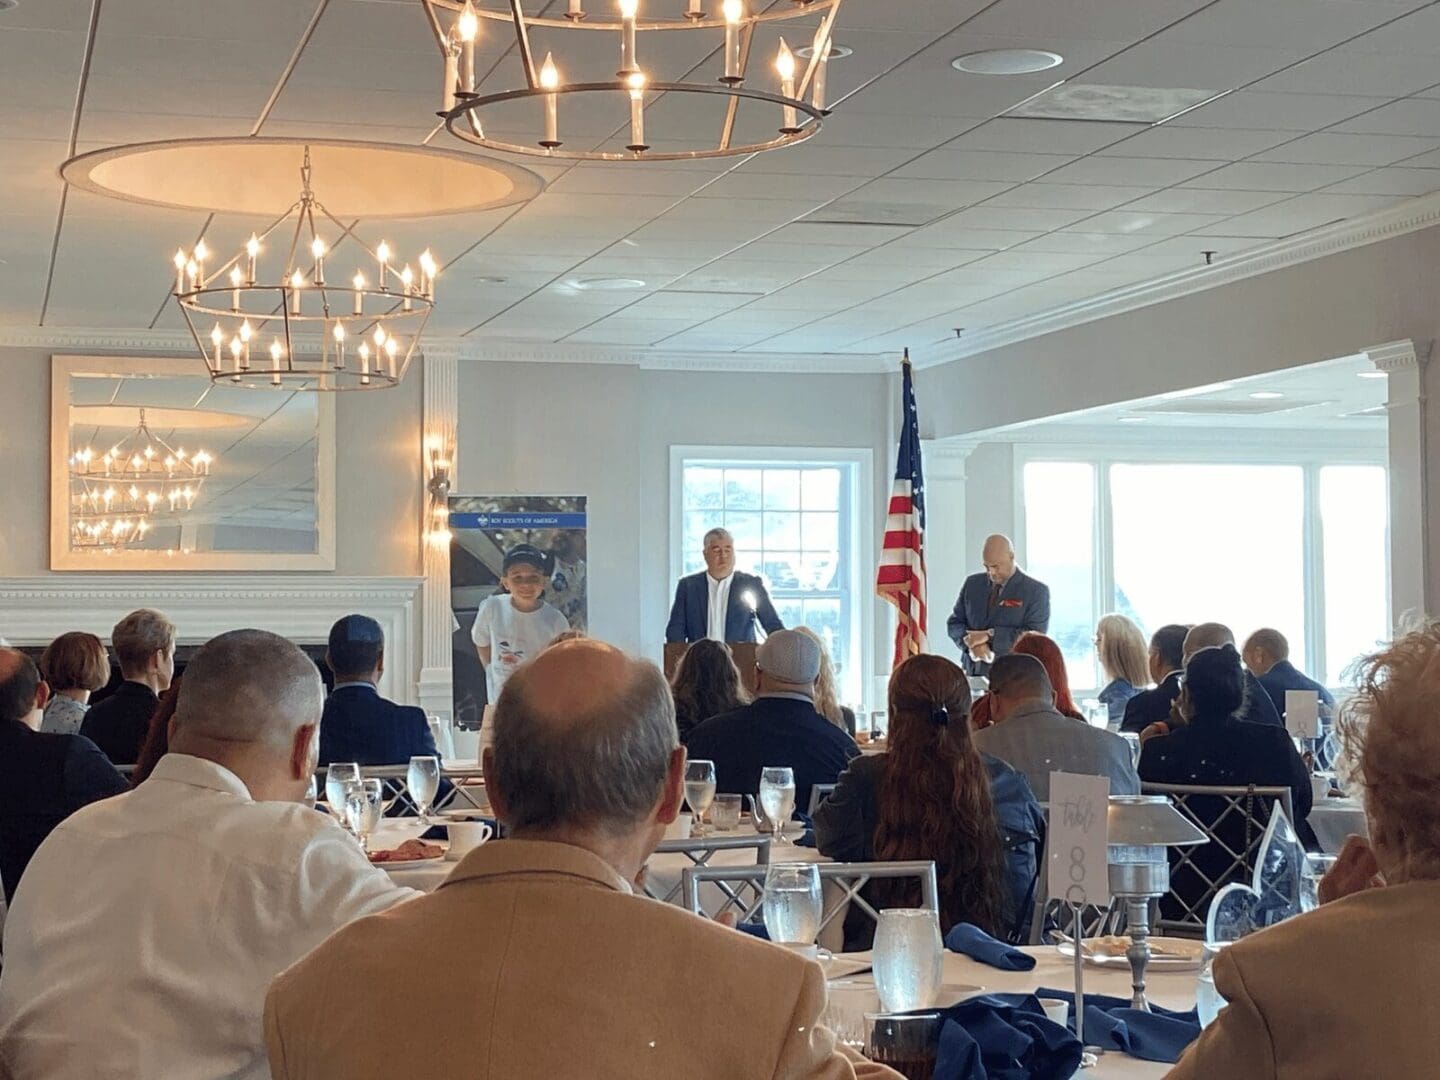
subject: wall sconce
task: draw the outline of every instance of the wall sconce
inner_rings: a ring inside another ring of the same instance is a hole
[[[450,543],[451,532],[448,526],[448,499],[451,488],[451,461],[442,437],[434,435],[427,437],[425,445],[426,455],[428,507],[426,539],[433,544],[442,548]]]

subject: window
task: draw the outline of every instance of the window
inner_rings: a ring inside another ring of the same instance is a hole
[[[1366,464],[1071,460],[1026,461],[1018,481],[1023,504],[1023,546],[1026,570],[1051,586],[1052,614],[1050,633],[1063,648],[1074,689],[1093,690],[1104,682],[1093,649],[1093,626],[1100,615],[1113,610],[1133,618],[1147,635],[1167,622],[1223,621],[1242,637],[1260,626],[1273,626],[1287,635],[1295,664],[1319,680],[1335,685],[1350,662],[1387,636],[1389,625],[1387,475],[1383,465]]]
[[[761,575],[784,625],[806,625],[820,635],[831,655],[842,700],[853,703],[860,701],[863,672],[860,620],[854,601],[859,570],[856,504],[861,487],[862,460],[717,460],[682,456],[679,463],[680,574],[704,570],[703,537],[711,528],[725,527],[734,537],[737,569]]]

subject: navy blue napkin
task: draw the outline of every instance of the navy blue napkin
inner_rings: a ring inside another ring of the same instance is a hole
[[[1174,1011],[1151,1005],[1151,1013],[1132,1008],[1129,1000],[1117,997],[1086,994],[1085,1033],[1087,1042],[1109,1049],[1115,1049],[1144,1060],[1168,1063],[1175,1063],[1188,1045],[1200,1036],[1201,1028],[1196,1010]],[[1070,1001],[1073,1024],[1074,994],[1069,991],[1041,988],[1035,992],[1038,997]]]
[[[768,931],[763,921],[737,922],[736,929],[742,932],[765,941],[770,941]]]
[[[1037,965],[1035,958],[993,937],[975,925],[968,923],[960,923],[953,926],[943,939],[946,948],[998,969],[1010,971],[1029,971]]]
[[[938,1080],[1068,1080],[1075,1075],[1082,1058],[1082,1045],[1068,1029],[1047,1019],[1035,995],[995,994],[971,998],[945,1010],[933,1076]]]

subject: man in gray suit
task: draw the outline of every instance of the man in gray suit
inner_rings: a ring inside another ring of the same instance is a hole
[[[1046,671],[1038,659],[1021,653],[997,658],[990,671],[993,725],[974,734],[976,749],[1003,760],[1025,776],[1038,801],[1049,802],[1049,775],[1054,771],[1086,775],[1109,776],[1111,795],[1139,795],[1140,783],[1126,739],[1061,714],[1054,707],[1054,692]]]
[[[1050,616],[1049,587],[1018,569],[1012,543],[1006,536],[996,534],[986,540],[982,555],[984,571],[966,578],[947,624],[947,633],[962,652],[962,665],[969,676],[984,676],[995,658],[1008,655],[1020,635],[1028,631],[1046,632]]]

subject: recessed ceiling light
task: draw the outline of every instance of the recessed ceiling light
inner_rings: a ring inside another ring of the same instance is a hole
[[[1035,73],[1053,68],[1064,62],[1060,54],[1044,50],[1022,49],[997,49],[977,52],[955,58],[951,63],[952,67],[962,72],[991,75],[1013,75]]]
[[[853,55],[853,48],[832,42],[827,59],[833,60],[847,57]],[[794,49],[795,55],[807,59],[814,57],[814,49],[812,44]]]
[[[1371,371],[1363,371],[1356,373],[1358,378],[1367,379],[1381,379],[1389,377],[1386,371],[1373,370]]]
[[[1204,103],[1217,95],[1217,91],[1208,89],[1142,87],[1063,83],[1010,110],[1004,115],[1012,117],[1122,122],[1152,124],[1168,119]]]
[[[1137,416],[1121,416],[1117,418],[1117,422],[1126,423],[1142,423],[1146,422],[1146,418]]]
[[[482,275],[474,278],[474,283],[488,285],[498,285],[507,283],[508,278],[496,275]]]
[[[1257,391],[1249,394],[1250,398],[1256,400],[1274,400],[1283,398],[1285,394],[1275,391]]]
[[[574,279],[568,282],[573,288],[584,291],[621,291],[643,289],[647,283],[642,279],[627,277],[594,277],[596,278]]]

